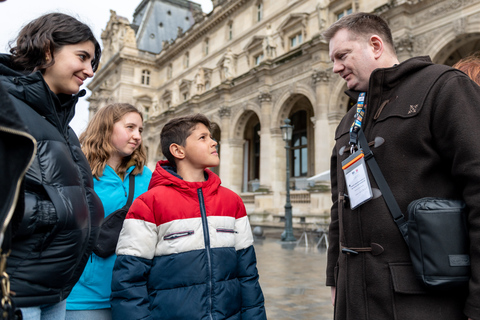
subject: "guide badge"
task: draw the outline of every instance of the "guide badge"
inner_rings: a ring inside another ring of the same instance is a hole
[[[354,209],[373,198],[373,194],[369,180],[365,162],[363,150],[359,149],[348,157],[346,160],[342,161],[342,168],[344,172],[346,184],[348,192],[351,209]]]
[[[342,162],[342,168],[344,172],[345,178],[350,204],[352,210],[373,198],[373,194],[369,180],[365,162],[363,150],[357,147],[358,141],[358,133],[361,128],[362,123],[365,113],[365,107],[364,103],[365,97],[365,92],[361,92],[357,102],[357,110],[354,121],[350,129],[350,135],[351,155]]]

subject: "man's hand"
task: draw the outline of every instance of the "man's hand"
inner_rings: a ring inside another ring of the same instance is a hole
[[[333,286],[331,288],[331,301],[333,306],[335,306],[335,302],[336,288],[337,287]],[[473,319],[469,319],[467,320],[471,320]]]

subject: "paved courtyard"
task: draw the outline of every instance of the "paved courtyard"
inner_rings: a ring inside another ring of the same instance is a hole
[[[270,320],[333,320],[333,308],[330,301],[330,288],[325,286],[325,276],[326,252],[323,244],[316,248],[315,235],[309,234],[309,247],[305,246],[304,240],[297,245],[286,245],[280,241],[280,233],[266,233],[265,239],[255,239],[255,245],[260,281],[265,298],[267,317]],[[294,233],[298,240],[301,234]]]

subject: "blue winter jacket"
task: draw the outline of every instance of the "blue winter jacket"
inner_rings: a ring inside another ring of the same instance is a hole
[[[243,202],[239,196],[229,189],[220,186],[220,178],[207,169],[208,180],[204,182],[186,182],[168,170],[166,161],[161,161],[157,165],[150,184],[149,191],[137,198],[131,206],[123,225],[116,251],[117,255],[112,278],[112,319],[213,320],[266,320],[263,295],[259,283],[251,229]]]
[[[92,253],[81,277],[73,289],[67,300],[67,310],[89,310],[110,308],[110,302],[112,271],[116,256],[115,254],[107,258],[102,258]],[[126,204],[128,196],[130,174],[136,166],[129,167],[126,172],[124,181],[119,177],[111,167],[107,165],[100,180],[94,179],[94,189],[102,201],[105,211],[105,217]],[[151,170],[144,166],[143,173],[135,176],[135,184],[134,199],[140,195],[147,191],[152,174]]]

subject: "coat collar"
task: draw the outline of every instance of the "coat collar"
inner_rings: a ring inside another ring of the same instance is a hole
[[[61,94],[57,95],[52,92],[44,80],[42,73],[38,71],[30,73],[20,70],[11,63],[11,55],[0,54],[0,78],[8,93],[24,102],[39,114],[44,117],[55,126],[65,131],[68,129],[68,125],[75,115],[75,106],[79,98],[85,95],[86,91],[82,89],[79,93],[72,95]]]

